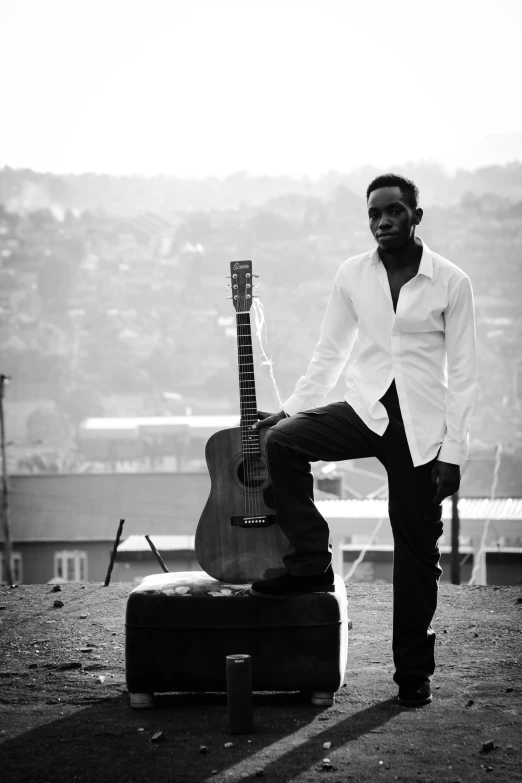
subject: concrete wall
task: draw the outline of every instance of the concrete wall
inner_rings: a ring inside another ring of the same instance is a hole
[[[393,567],[393,552],[385,551],[368,551],[354,573],[351,582],[369,582],[392,583]],[[440,565],[443,571],[440,583],[451,583],[451,572],[450,561],[451,555],[447,553],[441,553]],[[473,560],[471,555],[461,567],[461,584],[469,581],[473,566]],[[345,550],[343,563],[344,575],[348,573],[359,553]],[[488,584],[509,584],[506,582],[491,582],[488,567]],[[497,574],[497,578],[501,578],[502,574]],[[520,561],[522,565],[522,555]]]
[[[21,553],[23,582],[27,584],[45,584],[55,576],[54,569],[55,553],[65,550],[77,550],[87,553],[87,581],[104,581],[110,561],[110,554],[112,550],[112,542],[92,542],[78,541],[72,542],[62,540],[62,541],[30,543],[13,541],[13,551]]]
[[[13,551],[21,554],[23,584],[45,584],[54,577],[55,553],[66,550],[84,552],[87,557],[87,577],[85,581],[101,582],[105,581],[114,542],[80,542],[57,541],[32,543],[22,542],[14,542]],[[139,581],[145,576],[161,572],[161,567],[151,552],[138,560],[126,558],[121,552],[116,558],[111,575],[111,582],[128,582]],[[181,555],[161,553],[170,572],[180,571],[201,570],[194,554],[186,553]]]
[[[117,474],[24,475],[12,476],[9,481],[12,534],[13,540],[114,540],[120,518],[125,518],[123,536],[150,534],[194,534],[210,490],[210,479],[207,473],[177,473]]]

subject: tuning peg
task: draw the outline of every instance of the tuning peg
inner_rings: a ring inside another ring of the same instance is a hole
[[[227,275],[224,277],[230,279],[231,277],[231,275]]]
[[[259,278],[259,274],[253,274],[252,277]]]

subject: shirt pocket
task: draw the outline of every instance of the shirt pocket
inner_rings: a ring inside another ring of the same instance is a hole
[[[434,332],[444,332],[444,313],[448,305],[447,291],[434,289],[425,287],[407,291],[401,291],[401,297],[405,294],[404,299],[395,317],[394,330],[407,333]]]

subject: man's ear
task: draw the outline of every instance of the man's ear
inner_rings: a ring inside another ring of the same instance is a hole
[[[416,217],[415,222],[417,225],[420,224],[421,221],[423,216],[423,212],[422,208],[417,208],[416,207],[415,212]]]

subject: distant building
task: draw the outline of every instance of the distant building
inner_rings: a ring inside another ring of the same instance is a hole
[[[208,473],[138,473],[25,475],[12,476],[10,480],[10,500],[15,580],[26,583],[46,583],[51,580],[100,582],[104,581],[120,517],[126,520],[112,579],[131,582],[147,573],[157,573],[161,570],[143,537],[148,534],[166,561],[169,570],[199,570],[192,543],[196,528],[210,490],[210,479]],[[478,563],[476,583],[503,584],[522,584],[522,498],[464,498],[460,500],[462,581],[466,581],[473,566]],[[354,573],[353,580],[391,581],[393,544],[386,499],[324,499],[328,496],[318,490],[316,500],[318,507],[330,525],[335,570],[345,576],[364,549],[364,556]],[[451,504],[449,499],[442,504],[446,538],[442,542],[444,581],[449,581],[449,555]],[[485,546],[481,548],[481,540],[486,529]]]
[[[118,463],[131,463],[140,470],[163,469],[178,471],[183,469],[192,456],[203,458],[206,440],[217,431],[239,426],[239,415],[181,415],[175,416],[122,417],[87,418],[80,426],[78,433],[78,447],[81,454],[89,461],[110,467],[115,470]]]

